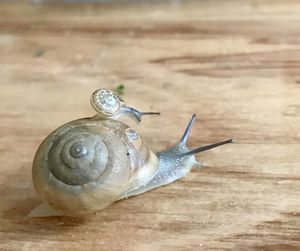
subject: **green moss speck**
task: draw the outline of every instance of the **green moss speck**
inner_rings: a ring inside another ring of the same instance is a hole
[[[124,94],[125,86],[122,84],[121,84],[117,86],[114,90],[118,95],[123,95]]]
[[[43,49],[39,49],[35,51],[34,56],[35,57],[41,57],[45,54],[45,50]]]

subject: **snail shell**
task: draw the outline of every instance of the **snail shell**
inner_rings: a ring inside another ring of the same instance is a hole
[[[126,196],[126,193],[139,187],[152,179],[159,167],[159,162],[157,157],[145,144],[143,140],[134,129],[130,128],[122,122],[109,119],[100,119],[95,117],[76,120],[68,123],[62,126],[49,135],[42,143],[38,149],[34,159],[32,172],[33,176],[33,183],[36,190],[43,200],[48,202],[51,207],[62,212],[66,215],[75,216],[87,215],[104,208],[108,206],[120,197]]]

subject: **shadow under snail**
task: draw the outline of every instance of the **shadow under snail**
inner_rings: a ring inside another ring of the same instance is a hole
[[[44,202],[33,210],[29,215],[33,217],[54,216],[54,215],[79,216],[89,215],[107,207],[115,201],[141,194],[152,189],[171,183],[187,175],[193,166],[199,166],[195,158],[195,154],[233,141],[231,139],[210,145],[202,146],[190,150],[186,144],[190,132],[197,116],[193,115],[179,143],[167,150],[155,153],[145,144],[144,140],[137,131],[118,119],[123,116],[128,116],[139,123],[144,115],[151,115],[160,113],[143,113],[127,106],[117,94],[109,90],[99,89],[94,92],[91,97],[91,103],[97,114],[93,117],[80,119],[64,124],[53,132],[42,142],[37,151],[33,163],[32,176],[35,189]]]

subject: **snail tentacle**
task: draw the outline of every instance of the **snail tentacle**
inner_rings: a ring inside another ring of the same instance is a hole
[[[180,140],[180,144],[186,144],[187,142],[187,140],[190,134],[192,127],[196,120],[196,116],[197,115],[193,114],[191,119],[186,128],[184,133],[183,134],[182,138]]]
[[[213,148],[218,147],[225,144],[232,143],[233,143],[233,139],[229,139],[224,141],[223,141],[207,145],[198,147],[187,152],[182,153],[181,156],[183,156],[194,155],[194,154],[209,150]]]
[[[158,112],[141,112],[131,107],[125,106],[126,107],[122,107],[119,112],[110,118],[118,120],[117,119],[123,116],[126,116],[130,118],[136,122],[138,125],[141,121],[143,116],[148,115],[160,115],[160,113]]]

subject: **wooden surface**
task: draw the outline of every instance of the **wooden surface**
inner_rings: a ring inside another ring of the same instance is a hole
[[[0,218],[0,250],[102,250],[300,250],[300,52],[300,3],[290,1],[206,1],[157,4],[39,5],[0,3]],[[141,110],[161,111],[161,117],[147,117],[138,129],[155,151],[169,147],[179,139],[192,113],[199,115],[189,142],[190,147],[234,137],[236,143],[201,154],[197,157],[205,168],[192,171],[187,177],[173,184],[115,204],[90,219],[76,219],[60,217],[34,219],[26,217],[31,209],[40,203],[31,183],[31,164],[36,148],[52,130],[68,121],[94,114],[89,102],[90,95],[97,87],[114,88],[120,83],[125,85],[124,99],[131,105]]]

